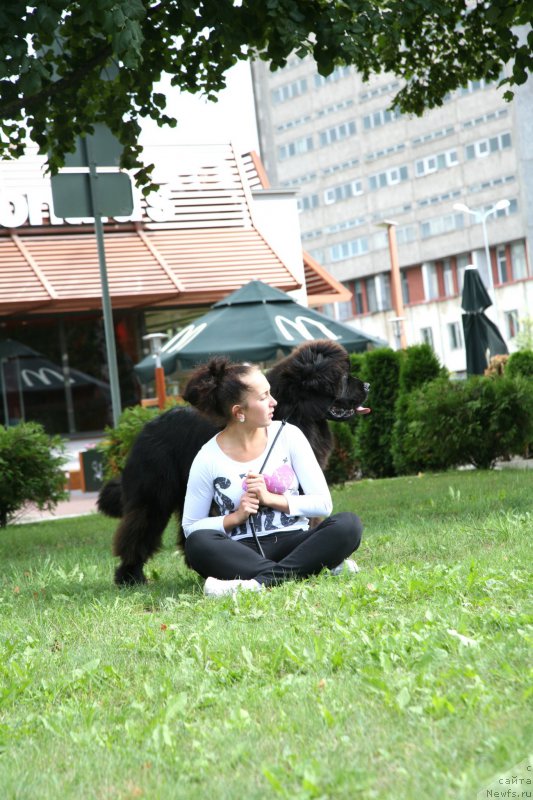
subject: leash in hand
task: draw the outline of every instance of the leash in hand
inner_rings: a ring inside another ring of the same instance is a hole
[[[262,473],[278,438],[287,422],[287,418],[282,420],[281,425],[273,441],[259,470],[259,473]],[[251,514],[248,519],[251,531],[259,553],[264,558],[266,557],[257,534],[255,527],[254,517]]]

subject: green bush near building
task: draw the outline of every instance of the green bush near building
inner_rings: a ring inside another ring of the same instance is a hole
[[[527,349],[514,352],[510,355],[505,367],[505,374],[509,377],[521,376],[533,379],[533,350]]]
[[[533,439],[533,351],[524,350],[514,353],[507,359],[504,372],[458,380],[451,379],[429,346],[423,344],[412,346],[403,351],[382,348],[350,356],[352,373],[371,384],[368,403],[372,411],[370,415],[353,417],[349,422],[330,423],[335,445],[325,474],[330,484],[341,484],[359,477],[375,478],[451,469],[466,464],[489,469],[500,459],[506,459],[515,455],[527,456]],[[106,429],[106,438],[99,448],[106,458],[105,474],[107,478],[120,474],[136,437],[144,425],[159,413],[159,409],[134,406],[123,412],[117,427]]]
[[[50,510],[54,508],[59,501],[66,498],[64,465],[66,460],[64,455],[62,439],[58,436],[50,437],[39,423],[27,422],[8,428],[0,427],[0,528],[4,528],[26,504],[34,504],[37,508]]]

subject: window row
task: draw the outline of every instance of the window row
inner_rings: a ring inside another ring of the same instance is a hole
[[[516,310],[504,311],[504,324],[502,333],[506,340],[514,339],[520,331],[520,322],[517,309]],[[458,322],[450,322],[446,326],[449,350],[456,350],[464,348],[462,323]],[[432,327],[425,327],[420,329],[421,341],[429,345],[434,349],[434,339]]]
[[[466,160],[472,160],[478,158],[483,158],[492,153],[507,149],[512,146],[511,133],[505,133],[488,138],[479,140],[476,142],[465,146],[465,156]]]
[[[450,258],[446,258],[436,262],[428,262],[401,270],[401,281],[403,304],[415,304],[458,296],[462,293],[465,268],[475,260],[475,253],[465,253]],[[344,320],[366,314],[392,310],[391,296],[390,273],[386,272],[345,282],[345,286],[352,292],[352,300],[338,305],[339,317]],[[497,247],[491,254],[496,285],[528,277],[528,268],[525,245],[522,240]],[[449,327],[450,349],[462,346],[461,328],[457,329],[452,322]],[[509,339],[516,335],[518,323],[515,312],[509,312]]]

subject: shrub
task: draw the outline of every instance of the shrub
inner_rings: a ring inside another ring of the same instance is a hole
[[[525,349],[513,353],[508,358],[506,369],[506,376],[511,377],[522,376],[528,378],[533,378],[533,350]]]
[[[388,348],[379,348],[366,353],[359,378],[370,383],[370,390],[368,404],[372,410],[371,414],[359,420],[356,429],[356,450],[360,463],[362,474],[369,477],[387,477],[395,474],[391,451],[391,441],[394,418],[394,409],[399,389],[400,353]]]
[[[414,472],[426,470],[439,471],[467,464],[486,469],[493,467],[497,459],[524,452],[533,434],[533,383],[522,378],[502,378],[498,380],[477,376],[464,381],[448,381],[441,379],[427,384],[410,396],[405,410],[406,426],[403,445],[405,472]]]
[[[62,439],[58,436],[50,437],[39,423],[29,422],[8,428],[0,428],[0,528],[5,527],[27,503],[32,503],[40,509],[52,510],[59,501],[67,497],[65,473],[62,468],[66,461]]]
[[[96,447],[104,456],[104,474],[105,480],[118,475],[123,471],[127,457],[136,438],[146,423],[157,415],[161,411],[156,407],[145,407],[137,405],[125,409],[120,416],[117,426],[113,428],[107,426],[104,432],[105,436],[104,440]]]
[[[430,381],[434,380],[440,376],[446,377],[447,373],[446,369],[442,367],[434,351],[428,344],[413,345],[403,351],[400,366],[399,388],[402,393],[408,393]]]
[[[402,352],[400,363],[399,392],[395,406],[394,422],[391,440],[391,452],[395,471],[400,474],[412,471],[406,459],[403,442],[406,431],[406,410],[410,394],[425,384],[436,379],[440,376],[444,377],[448,374],[441,364],[429,344],[412,345]]]
[[[340,484],[355,479],[359,472],[360,467],[357,457],[356,425],[357,421],[355,416],[350,421],[342,422],[330,422],[329,426],[333,436],[333,448],[324,474],[329,484]],[[365,353],[353,353],[349,356],[351,374],[362,379],[364,368]]]
[[[104,432],[106,437],[96,448],[104,455],[104,478],[107,480],[118,475],[122,472],[129,453],[137,436],[146,423],[162,412],[158,407],[144,407],[140,404],[124,409],[115,428],[107,427]],[[172,399],[167,402],[164,411],[169,409],[178,403]]]
[[[359,472],[359,464],[357,458],[356,439],[355,426],[350,422],[331,422],[330,426],[334,439],[334,445],[325,474],[328,483],[333,484],[341,484],[347,481],[354,480]]]

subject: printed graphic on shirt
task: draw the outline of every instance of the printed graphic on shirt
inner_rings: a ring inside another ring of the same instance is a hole
[[[296,477],[292,468],[289,464],[285,464],[275,470],[271,475],[263,474],[266,486],[269,491],[276,494],[282,494],[291,487]],[[244,479],[242,485],[243,491],[246,491],[247,487],[246,479]]]
[[[253,518],[256,533],[268,532],[293,525],[299,517],[288,515],[284,512],[278,512],[268,507],[261,507],[258,512]],[[272,476],[265,476],[265,483],[270,492],[281,494],[289,488],[295,475],[290,465],[284,465],[276,470]],[[235,506],[231,498],[220,490],[229,490],[232,482],[226,477],[220,476],[214,479],[214,500],[222,515],[235,511]],[[245,523],[233,528],[230,534],[232,536],[244,535],[251,532]],[[246,489],[246,481],[243,480],[242,487],[244,492]]]

